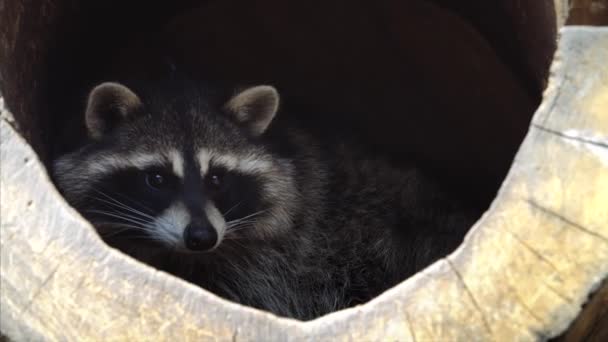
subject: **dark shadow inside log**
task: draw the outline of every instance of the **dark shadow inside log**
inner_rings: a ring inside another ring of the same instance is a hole
[[[200,78],[239,82],[275,84],[284,95],[286,111],[305,117],[315,130],[349,131],[399,162],[417,162],[475,205],[485,208],[500,184],[527,129],[530,118],[540,101],[555,43],[555,17],[552,1],[544,0],[515,6],[508,1],[490,2],[478,0],[459,1],[443,0],[430,1],[324,2],[264,0],[253,3],[240,1],[185,1],[152,3],[141,1],[70,2],[60,0],[27,2],[16,1],[5,5],[2,18],[4,35],[2,50],[2,89],[8,106],[15,114],[24,134],[44,160],[73,147],[84,135],[82,116],[85,94],[94,84],[104,80],[164,77],[167,71],[167,61],[172,61],[180,71]]]

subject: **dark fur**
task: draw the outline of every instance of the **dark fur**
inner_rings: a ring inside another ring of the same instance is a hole
[[[205,89],[190,84],[158,88],[149,96],[150,87],[134,88],[148,109],[149,119],[135,119],[129,122],[130,130],[119,131],[110,139],[92,143],[63,159],[63,165],[55,170],[59,186],[72,204],[82,212],[85,206],[82,193],[87,193],[87,178],[78,176],[78,168],[65,166],[86,163],[99,155],[132,148],[133,142],[150,151],[172,144],[191,150],[195,144],[231,151],[251,143],[274,158],[283,160],[293,167],[297,193],[293,200],[298,202],[290,212],[293,224],[265,237],[246,235],[226,240],[213,252],[201,254],[182,254],[122,237],[107,240],[110,244],[151,265],[199,285],[225,298],[284,316],[307,320],[337,310],[365,302],[450,252],[459,244],[474,218],[415,168],[397,169],[382,159],[372,157],[355,144],[337,139],[323,139],[302,131],[294,121],[281,114],[273,121],[268,131],[259,138],[249,137],[222,114],[221,105],[227,98],[223,95],[212,96]]]

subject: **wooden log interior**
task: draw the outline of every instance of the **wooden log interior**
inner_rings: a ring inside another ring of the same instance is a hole
[[[23,133],[46,163],[51,155],[68,150],[85,132],[81,114],[86,93],[96,82],[134,77],[162,78],[167,58],[175,61],[181,72],[207,79],[273,83],[283,94],[285,110],[305,118],[316,129],[354,131],[357,137],[399,162],[415,161],[456,191],[467,195],[472,204],[484,209],[494,196],[526,131],[531,116],[540,102],[555,44],[556,27],[552,0],[525,2],[514,8],[509,0],[493,4],[480,0],[438,0],[325,2],[261,0],[254,3],[240,0],[155,2],[137,1],[70,2],[66,0],[37,0],[33,3],[18,0],[7,3],[1,22],[13,23],[2,31],[5,43],[0,69],[10,87],[3,96],[21,124]],[[140,15],[142,5],[147,15]],[[66,143],[59,137],[70,137]]]
[[[570,25],[597,25],[604,26],[608,25],[608,0],[573,0],[571,3],[571,9],[567,24]]]
[[[75,95],[74,87],[97,80],[93,73],[80,80],[73,78],[87,66],[79,65],[63,79],[45,68],[61,65],[49,52],[61,32],[70,31],[75,23],[68,21],[58,26],[50,24],[76,10],[66,2],[40,1],[42,13],[19,2],[1,6],[0,22],[14,24],[2,26],[0,41],[0,90],[0,140],[0,206],[0,330],[13,340],[322,340],[330,336],[338,340],[543,340],[561,335],[580,313],[584,303],[608,275],[608,72],[608,28],[562,28],[558,52],[553,61],[550,82],[510,171],[491,207],[471,230],[463,244],[452,254],[366,304],[307,322],[290,320],[232,303],[176,278],[142,264],[105,245],[86,221],[64,202],[48,178],[44,164],[50,154],[52,118],[44,104],[67,104],[49,97]],[[115,65],[117,78],[141,50],[126,48]],[[522,81],[511,66],[492,70],[517,84]],[[534,98],[528,86],[511,86],[508,95]],[[478,32],[484,23],[466,24],[446,14],[454,25],[463,25]],[[606,292],[602,289],[586,309],[593,313],[599,297],[600,307]],[[481,50],[473,56],[487,56],[488,46],[472,44]],[[62,89],[50,80],[75,81]],[[100,50],[78,52],[80,57],[93,56]],[[509,65],[503,57],[497,57],[492,65]],[[486,34],[470,33],[471,43]],[[27,39],[41,39],[41,44],[27,44]],[[180,31],[174,28],[163,33],[169,36]],[[558,2],[555,9],[565,8],[565,2]],[[398,50],[392,58],[406,56]],[[440,131],[431,136],[441,139]],[[174,41],[175,52],[180,42]]]

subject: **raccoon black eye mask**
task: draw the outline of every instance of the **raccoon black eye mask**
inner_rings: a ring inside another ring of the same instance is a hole
[[[278,115],[279,93],[271,86],[252,87],[225,98],[218,98],[212,88],[191,82],[176,80],[132,89],[118,83],[102,83],[90,92],[85,113],[85,121],[90,139],[84,147],[55,159],[53,177],[66,199],[92,223],[107,243],[153,266],[183,278],[228,299],[288,317],[308,319],[367,301],[455,248],[476,216],[467,212],[416,169],[397,169],[351,142],[314,138],[285,115]]]

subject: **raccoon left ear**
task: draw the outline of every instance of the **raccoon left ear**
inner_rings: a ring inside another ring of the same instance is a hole
[[[141,109],[142,103],[138,96],[131,90],[122,84],[111,82],[106,82],[97,86],[90,92],[85,115],[85,122],[90,136],[95,139],[99,139],[115,128],[128,117],[132,116]]]
[[[280,98],[276,89],[272,86],[262,85],[249,88],[232,97],[224,106],[224,110],[229,114],[240,124],[244,126],[255,136],[262,135],[266,130],[270,124],[278,110]]]

